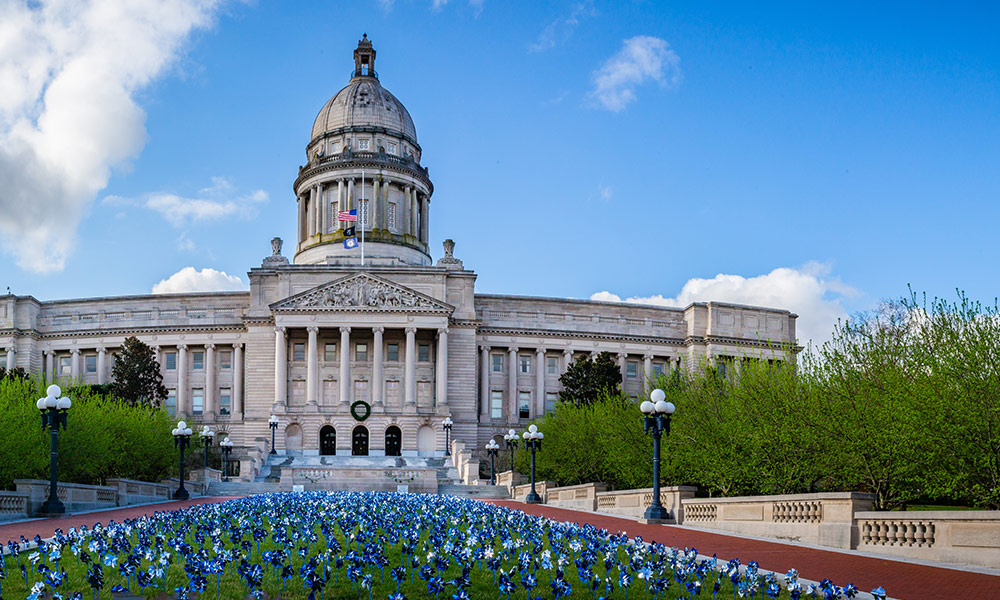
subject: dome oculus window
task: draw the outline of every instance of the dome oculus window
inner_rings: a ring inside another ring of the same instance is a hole
[[[397,150],[396,145],[395,143],[388,143],[386,149],[387,153],[395,155]]]
[[[358,143],[359,150],[369,150],[370,144],[369,140],[365,139],[361,140],[359,140]]]

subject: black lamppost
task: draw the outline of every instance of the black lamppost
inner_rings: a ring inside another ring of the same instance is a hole
[[[268,420],[268,424],[271,430],[272,436],[271,446],[270,454],[277,454],[275,446],[275,436],[279,421],[278,417],[272,414]]]
[[[200,433],[200,436],[204,444],[204,466],[206,473],[206,483],[207,481],[207,471],[209,467],[209,448],[215,434],[208,425],[205,425]]]
[[[180,467],[179,486],[173,496],[176,499],[189,499],[189,492],[184,488],[185,476],[184,470],[185,462],[184,455],[185,449],[189,446],[192,433],[192,429],[188,428],[186,422],[180,420],[177,426],[172,432],[175,442],[175,447],[180,447]]]
[[[51,434],[50,451],[50,493],[48,498],[41,507],[40,512],[51,515],[65,514],[65,505],[58,499],[57,484],[57,462],[58,430],[67,428],[67,412],[71,405],[71,400],[67,397],[59,397],[62,391],[58,385],[50,385],[46,391],[47,397],[38,399],[36,406],[41,412],[41,423],[43,431],[48,428]]]
[[[671,417],[675,409],[673,404],[665,401],[665,393],[659,389],[654,389],[650,395],[650,400],[641,402],[640,409],[644,416],[644,430],[647,435],[651,433],[653,437],[653,490],[651,503],[644,513],[644,518],[651,520],[666,520],[670,518],[670,513],[660,502],[660,440],[663,433],[669,435]]]
[[[510,454],[510,468],[512,480],[512,484],[513,486],[514,458],[515,450],[518,448],[518,436],[514,430],[510,429],[508,433],[504,437],[507,448]]]
[[[222,481],[229,481],[228,465],[229,461],[229,457],[233,447],[233,443],[227,435],[220,443],[220,446],[223,452],[223,474]]]
[[[541,447],[541,442],[545,435],[538,431],[536,425],[531,424],[528,429],[522,436],[525,441],[525,447],[531,451],[531,462],[530,477],[531,487],[530,492],[525,499],[525,503],[541,503],[542,499],[537,493],[535,489],[535,454]]]
[[[442,426],[446,434],[446,445],[445,456],[451,456],[450,447],[450,431],[453,425],[453,421],[450,417],[446,417],[442,423]]]
[[[495,467],[494,462],[500,448],[496,441],[491,438],[486,445],[486,451],[490,459],[490,471],[491,475],[490,480],[490,485],[495,485]]]

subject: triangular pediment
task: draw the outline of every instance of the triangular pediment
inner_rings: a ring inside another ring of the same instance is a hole
[[[452,314],[454,307],[424,294],[377,276],[366,273],[357,273],[310,289],[270,305],[272,311],[319,311],[404,312]]]

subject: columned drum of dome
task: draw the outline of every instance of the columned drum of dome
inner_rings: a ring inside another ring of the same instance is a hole
[[[310,140],[306,148],[307,163],[301,167],[293,186],[298,206],[297,246],[294,259],[296,264],[352,264],[361,262],[361,249],[344,247],[349,227],[355,226],[358,238],[364,232],[366,264],[392,266],[426,266],[432,264],[428,248],[430,199],[434,189],[427,169],[420,164],[421,152],[412,119],[403,104],[380,84],[375,67],[375,50],[365,34],[354,53],[355,65],[347,85],[326,102],[315,119]],[[358,223],[339,221],[338,213],[353,210],[357,211]]]

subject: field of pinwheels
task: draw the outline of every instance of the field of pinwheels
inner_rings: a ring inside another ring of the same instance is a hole
[[[820,586],[801,586],[794,571],[779,580],[759,573],[756,564],[699,559],[693,549],[677,550],[585,526],[555,522],[502,507],[452,497],[371,493],[308,493],[263,495],[169,512],[122,523],[95,524],[92,528],[59,532],[52,541],[10,541],[0,575],[0,595],[6,598],[193,598],[266,598],[441,599],[630,598],[851,598],[857,593],[852,585],[840,588],[827,581]]]

